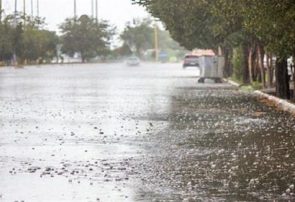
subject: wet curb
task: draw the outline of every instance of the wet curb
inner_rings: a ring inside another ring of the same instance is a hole
[[[259,90],[255,90],[254,93],[254,95],[265,98],[274,103],[276,106],[277,107],[282,110],[290,113],[294,115],[295,115],[295,104],[288,102],[287,100],[281,99],[277,97],[270,95]],[[238,83],[231,80],[227,80],[225,81],[232,85],[237,87],[241,87],[242,86]]]
[[[234,86],[238,87],[242,86],[240,84],[231,80],[225,80],[225,81]]]
[[[295,105],[287,101],[288,100],[281,99],[277,97],[270,95],[258,90],[257,90],[253,92],[255,93],[254,94],[258,96],[263,97],[271,101],[280,109],[284,111],[289,112],[294,115],[295,115]]]

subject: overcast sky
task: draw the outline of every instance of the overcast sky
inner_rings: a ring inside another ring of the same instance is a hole
[[[148,15],[144,8],[131,4],[131,0],[98,0],[98,17],[101,19],[107,20],[113,25],[117,26],[119,30],[122,30],[126,22],[130,21],[134,18],[140,18],[147,17]],[[51,30],[58,30],[58,25],[62,23],[64,19],[73,16],[74,8],[73,4],[74,0],[39,0],[40,10],[40,17],[45,17],[46,19],[47,27]],[[91,15],[91,4],[92,0],[77,0],[77,12],[78,16],[85,14]],[[14,9],[14,0],[3,0],[3,9],[5,9],[5,13],[8,14],[12,13]],[[31,0],[26,0],[26,12],[31,15]],[[18,0],[18,10],[23,11],[23,0]],[[37,0],[33,0],[34,4],[34,9],[32,10],[36,16]]]

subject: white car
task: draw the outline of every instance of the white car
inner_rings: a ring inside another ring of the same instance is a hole
[[[134,56],[130,56],[132,57],[128,57],[126,61],[126,64],[129,66],[136,66],[140,65],[140,61],[138,57]]]

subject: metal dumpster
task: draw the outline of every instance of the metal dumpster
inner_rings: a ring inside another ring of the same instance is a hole
[[[204,83],[205,79],[211,79],[215,81],[217,83],[221,83],[223,78],[223,74],[225,62],[224,57],[220,56],[200,56],[199,58],[200,76],[199,83]]]

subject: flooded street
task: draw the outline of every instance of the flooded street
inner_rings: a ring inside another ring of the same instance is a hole
[[[295,200],[295,119],[287,113],[279,111],[266,101],[251,94],[239,91],[229,84],[214,84],[209,81],[205,84],[198,84],[196,76],[198,72],[195,68],[183,70],[180,64],[143,64],[138,67],[128,67],[123,64],[92,64],[90,65],[75,65],[27,67],[21,69],[9,68],[0,68],[0,201],[26,201],[30,202],[53,201],[87,201],[91,202],[146,201],[245,201],[272,200],[291,201]]]

